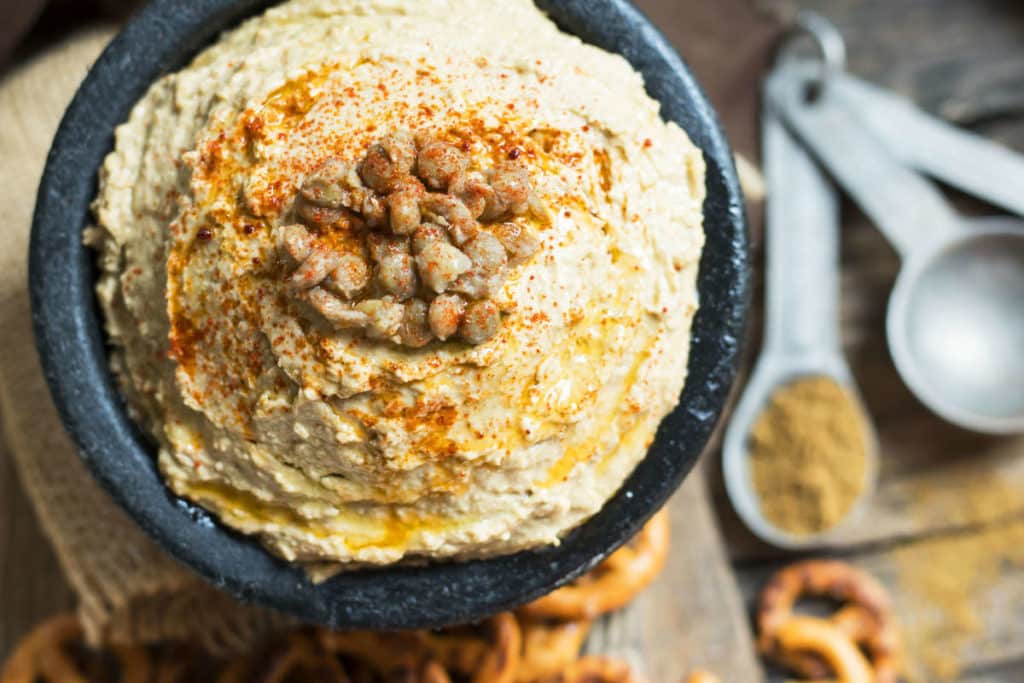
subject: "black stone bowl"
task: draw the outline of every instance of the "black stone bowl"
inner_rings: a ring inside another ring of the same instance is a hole
[[[694,323],[687,382],[678,408],[663,421],[648,455],[598,514],[571,533],[558,545],[485,560],[368,569],[343,573],[317,586],[299,568],[267,553],[255,539],[233,533],[200,508],[169,493],[157,471],[154,443],[131,422],[111,375],[100,313],[94,295],[94,254],[82,245],[82,230],[90,221],[89,205],[97,190],[97,171],[112,146],[112,132],[157,77],[181,67],[222,31],[271,4],[266,0],[156,0],[127,25],[92,67],[69,107],[55,137],[38,194],[30,251],[30,286],[35,333],[44,371],[63,422],[97,480],[161,546],[207,579],[240,598],[334,627],[419,628],[471,621],[526,602],[585,572],[634,534],[680,484],[709,440],[734,378],[748,304],[749,274],[744,210],[730,150],[713,111],[687,67],[664,38],[632,5],[623,0],[542,0],[538,3],[563,29],[605,49],[622,54],[644,75],[649,93],[661,102],[663,116],[680,124],[703,151],[708,164],[705,221],[707,240],[699,271],[700,308]]]

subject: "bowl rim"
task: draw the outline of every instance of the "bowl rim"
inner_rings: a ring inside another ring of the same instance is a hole
[[[91,221],[90,205],[96,193],[98,169],[113,145],[113,132],[155,79],[182,66],[226,29],[276,3],[266,0],[154,0],[124,26],[90,69],[66,111],[53,142],[39,188],[29,247],[29,286],[36,343],[43,371],[62,422],[94,477],[152,539],[207,580],[244,601],[272,607],[311,622],[346,628],[425,628],[477,620],[535,598],[585,572],[631,537],[678,487],[710,439],[736,375],[750,300],[750,274],[745,211],[731,152],[715,114],[687,66],[661,33],[627,0],[538,0],[537,4],[565,31],[622,56],[644,75],[647,92],[661,102],[663,117],[677,122],[704,153],[708,171],[704,221],[706,240],[697,278],[701,304],[692,325],[687,378],[678,407],[662,421],[648,453],[598,513],[564,537],[560,544],[484,559],[382,567],[344,572],[315,585],[300,567],[273,556],[255,539],[222,526],[209,512],[170,493],[157,469],[153,443],[131,420],[110,371],[102,318],[95,301],[95,255],[82,243],[82,231]]]

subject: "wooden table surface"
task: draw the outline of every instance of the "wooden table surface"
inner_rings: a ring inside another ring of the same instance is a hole
[[[879,576],[891,591],[910,651],[909,669],[916,680],[1024,681],[1024,557],[1020,521],[1024,511],[1024,437],[995,438],[974,434],[944,423],[921,406],[900,381],[888,353],[884,336],[885,305],[900,264],[895,254],[861,213],[847,205],[843,210],[841,327],[845,349],[879,434],[882,469],[878,489],[868,509],[837,550],[839,555]],[[1024,3],[1010,1],[960,2],[953,0],[820,0],[795,3],[825,13],[840,27],[847,41],[850,71],[905,94],[926,109],[1024,152]],[[770,571],[791,559],[754,542],[732,514],[719,482],[712,482],[716,507],[748,606]],[[964,212],[990,214],[996,210],[952,192],[950,198]],[[783,9],[794,4],[770,1],[763,4]]]
[[[864,522],[849,536],[839,553],[878,574],[894,591],[901,618],[911,631],[923,623],[935,625],[933,642],[914,644],[947,650],[962,671],[959,680],[990,683],[1024,681],[1024,566],[1011,562],[988,577],[968,598],[979,605],[978,622],[957,631],[955,624],[943,631],[942,617],[908,582],[908,569],[930,559],[955,561],[958,547],[991,550],[991,526],[1024,517],[1024,439],[988,438],[957,430],[927,413],[900,383],[886,351],[883,333],[885,299],[898,267],[896,256],[856,210],[844,210],[842,327],[847,351],[881,437],[883,469],[880,487]],[[1024,4],[1014,0],[749,0],[762,8],[786,12],[797,6],[813,7],[832,18],[848,37],[851,71],[910,95],[925,108],[1024,151]],[[690,516],[690,511],[707,509],[704,488],[691,480],[673,503],[675,549],[665,577],[633,610],[596,631],[596,641],[635,643],[655,683],[677,680],[676,661],[692,662],[698,653],[686,652],[686,642],[729,642],[744,625],[743,603],[729,603],[734,587],[704,575],[696,559],[708,555],[695,541],[719,544],[710,516]],[[0,444],[0,657],[38,619],[72,606],[73,600]],[[754,542],[731,513],[716,472],[717,451],[705,459],[713,504],[727,543],[719,564],[726,566],[726,549],[748,609],[767,573],[790,559]],[[717,50],[734,49],[720,39],[678,45],[703,80],[717,83],[710,90],[740,151],[756,156],[754,99],[749,92],[735,92],[715,74]],[[637,3],[676,41],[688,22],[728,22],[705,0],[641,0]],[[936,679],[912,651],[918,681]],[[953,197],[965,211],[992,212],[966,198]],[[760,322],[757,312],[752,320],[750,353],[755,353]],[[678,586],[701,584],[694,595],[679,595]],[[738,666],[733,683],[757,676]],[[715,661],[729,660],[728,651],[708,654]],[[713,596],[727,596],[718,605]]]

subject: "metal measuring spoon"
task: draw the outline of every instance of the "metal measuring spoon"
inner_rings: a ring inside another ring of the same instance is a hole
[[[839,71],[828,74],[830,94],[841,100],[891,153],[908,166],[1016,215],[1024,215],[1024,161],[1019,154],[998,143],[950,124],[923,111],[902,96],[855,77],[846,72]]]
[[[778,528],[763,516],[753,484],[748,451],[750,429],[772,396],[790,382],[806,376],[827,376],[845,388],[863,415],[863,408],[841,350],[838,325],[839,269],[839,209],[835,190],[803,148],[792,137],[767,103],[762,124],[764,173],[768,187],[765,228],[766,260],[765,302],[765,332],[760,356],[728,426],[723,447],[723,471],[726,488],[735,510],[754,534],[776,546],[794,549],[827,544],[855,514],[874,486],[877,470],[877,444],[866,416],[866,475],[861,497],[838,525],[815,535],[797,535]]]
[[[955,213],[935,186],[908,168],[866,125],[838,91],[828,86],[809,90],[821,73],[821,64],[807,60],[790,60],[772,73],[765,86],[768,100],[892,243],[905,261],[889,301],[887,324],[888,343],[898,371],[916,396],[934,412],[957,425],[983,432],[1008,433],[1024,431],[1024,222],[1009,218],[968,218]],[[814,27],[818,40],[836,41],[837,32],[827,23]],[[902,134],[914,135],[913,127]]]

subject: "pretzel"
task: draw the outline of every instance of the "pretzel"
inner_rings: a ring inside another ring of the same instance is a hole
[[[483,623],[486,640],[480,640],[478,627],[462,627],[436,632],[419,632],[419,636],[428,652],[451,671],[456,671],[472,677],[472,683],[513,683],[520,659],[522,647],[522,634],[516,618],[509,612],[499,614]]]
[[[398,633],[368,632],[341,632],[321,631],[319,635],[322,644],[330,651],[364,661],[378,675],[387,677],[399,672],[419,671],[430,660],[448,672],[457,672],[471,678],[472,683],[513,683],[522,645],[519,626],[512,613],[502,613],[477,626],[460,627],[438,631],[422,631]]]
[[[588,656],[577,660],[564,669],[562,673],[552,677],[544,679],[542,683],[646,683],[645,679],[641,677],[630,668],[625,662],[601,656]]]
[[[419,683],[451,683],[451,679],[444,667],[435,660],[429,660],[424,666],[419,677]]]
[[[415,634],[410,632],[330,631],[325,629],[317,632],[317,637],[323,647],[337,656],[347,656],[361,663],[361,668],[369,669],[376,677],[386,677],[397,671],[406,671],[414,669],[425,657]]]
[[[828,621],[846,635],[864,651],[873,669],[876,683],[896,683],[899,672],[899,638],[894,624],[890,620],[880,624],[868,611],[858,605],[847,605],[831,616]],[[817,655],[808,652],[782,650],[777,656],[778,661],[805,678],[814,680],[823,679],[831,674],[831,667]]]
[[[840,683],[876,683],[876,677],[868,661],[851,638],[829,620],[813,617],[798,615],[792,617],[780,627],[777,634],[780,645],[784,651],[813,652],[827,662]]]
[[[113,647],[119,665],[117,672],[90,672],[76,656],[74,650],[83,648],[83,630],[74,614],[62,614],[45,621],[28,634],[17,646],[0,673],[0,683],[92,683],[99,678],[117,680],[123,683],[147,683],[150,677],[151,663],[147,651],[140,647]]]
[[[540,680],[545,680],[557,674],[573,663],[578,657],[591,625],[590,621],[585,620],[571,621],[557,621],[526,617],[521,617],[519,623],[522,633],[522,654],[515,678],[516,683],[529,683]]]
[[[519,664],[522,647],[522,635],[517,621],[511,613],[502,613],[491,619],[488,623],[488,629],[491,636],[492,646],[483,661],[477,673],[473,678],[473,683],[513,683],[516,669]]]
[[[291,680],[300,680],[321,681],[325,683],[349,683],[350,680],[341,664],[333,654],[324,649],[318,640],[309,631],[297,631],[288,635],[286,639],[275,645],[266,653],[257,659],[245,658],[231,664],[218,678],[218,683],[284,683]]]
[[[650,519],[633,540],[613,553],[595,568],[575,581],[521,608],[521,613],[533,617],[555,618],[569,620],[591,619],[623,607],[654,579],[663,567],[667,554],[669,535],[668,513],[663,510]]]
[[[809,679],[819,679],[829,675],[830,666],[817,655],[779,647],[778,630],[793,616],[793,606],[802,595],[824,596],[848,604],[832,617],[833,625],[866,650],[873,666],[877,683],[896,683],[899,670],[899,638],[891,614],[891,607],[885,588],[873,577],[843,562],[832,560],[808,560],[793,564],[777,572],[762,589],[757,618],[759,634],[758,647],[762,653],[779,661]]]
[[[342,661],[349,676],[351,683],[380,683],[381,678],[368,663],[362,660],[351,658],[341,657]]]

